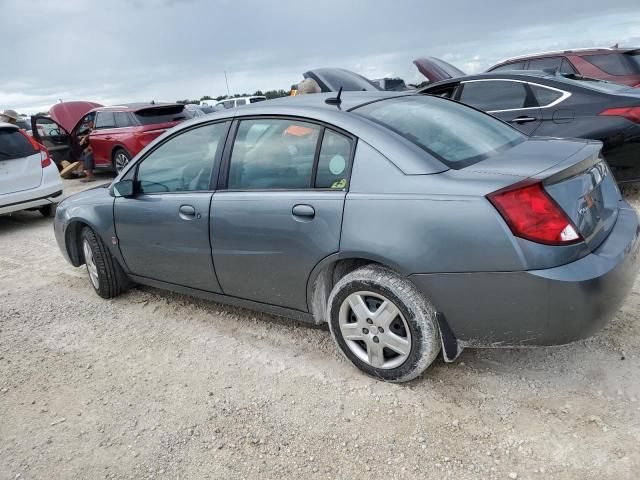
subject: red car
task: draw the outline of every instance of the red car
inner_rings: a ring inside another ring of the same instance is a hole
[[[57,166],[65,159],[71,162],[79,160],[81,151],[78,141],[78,137],[85,134],[88,128],[89,122],[94,121],[94,129],[90,134],[90,143],[93,149],[96,168],[114,169],[119,171],[150,142],[170,128],[192,116],[182,104],[162,103],[142,103],[105,107],[92,102],[65,102],[52,106],[48,116],[32,116],[33,137],[48,148]]]
[[[635,87],[640,87],[640,48],[620,48],[616,46],[611,48],[596,48],[569,50],[527,55],[507,59],[491,67],[486,71],[515,70],[540,70],[552,68],[558,68],[561,73],[577,74],[583,76],[624,84]]]

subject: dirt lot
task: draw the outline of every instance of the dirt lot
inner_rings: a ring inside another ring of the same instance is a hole
[[[0,479],[96,479],[305,478],[600,479],[635,479],[640,478],[640,281],[614,321],[595,338],[564,347],[510,350],[466,350],[456,364],[446,365],[440,360],[418,380],[406,385],[383,384],[361,375],[336,352],[327,330],[147,288],[137,289],[108,302],[93,293],[84,269],[74,269],[63,260],[55,244],[50,220],[35,213],[22,213],[0,220]],[[640,209],[640,192],[627,190],[626,197]],[[77,181],[67,182],[68,192],[82,188]]]

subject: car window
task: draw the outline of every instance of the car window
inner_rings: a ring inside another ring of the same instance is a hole
[[[559,69],[560,69],[562,63],[563,57],[548,57],[546,58],[534,59],[530,60],[527,69],[530,70]]]
[[[451,168],[459,169],[482,160],[524,141],[525,137],[516,130],[491,116],[469,108],[465,105],[428,95],[411,95],[373,102],[352,110],[388,128],[429,153]]]
[[[135,112],[135,116],[138,122],[142,125],[148,125],[180,121],[184,121],[192,116],[184,109],[184,105],[165,105],[163,106],[157,106],[141,109]]]
[[[127,112],[115,112],[114,115],[115,119],[115,123],[118,128],[128,127],[132,125],[132,122],[130,116]]]
[[[263,97],[252,97],[254,98],[250,98],[249,101],[251,103],[255,103],[259,102],[264,101],[267,99]]]
[[[189,130],[174,137],[161,145],[142,161],[138,167],[137,176],[142,193],[156,193],[209,190],[212,170],[216,155],[223,142],[227,127],[227,123],[217,123]]]
[[[519,82],[496,80],[492,81],[477,81],[467,82],[463,84],[462,93],[459,101],[485,111],[492,111],[524,108],[527,97],[527,91],[524,83]]]
[[[280,119],[264,119],[262,120],[247,120],[240,122],[234,143],[229,168],[228,189],[305,189],[310,188],[315,153],[321,127],[310,123]]]
[[[560,69],[561,74],[562,73],[569,74],[576,73],[575,69],[569,60],[565,58],[563,58]]]
[[[351,140],[345,136],[329,130],[325,130],[320,150],[315,182],[315,188],[347,189],[347,185],[350,155],[351,155]]]
[[[458,84],[454,84],[448,86],[431,90],[425,93],[445,98],[452,98],[454,92]]]
[[[584,55],[582,58],[606,73],[614,76],[621,75],[631,75],[640,73],[640,64],[636,63],[631,56],[620,53],[613,53],[609,54]]]
[[[560,91],[533,84],[529,84],[530,89],[531,88],[539,106],[545,107],[551,104],[557,100],[562,97],[563,93]]]
[[[519,61],[521,62],[508,63],[510,64],[502,65],[500,66],[491,70],[493,73],[493,71],[514,70],[523,70],[524,68],[524,61]]]
[[[226,109],[230,108],[233,108],[234,106],[234,100],[229,100],[231,101],[225,101],[224,100],[223,105]]]
[[[237,99],[236,102],[236,106],[245,105],[247,103],[246,100],[247,99]]]
[[[95,128],[98,129],[115,128],[115,123],[114,112],[98,112],[96,120]]]
[[[37,153],[33,145],[25,136],[25,135],[16,129],[12,128],[4,128],[0,127],[0,160],[5,160],[32,155]]]

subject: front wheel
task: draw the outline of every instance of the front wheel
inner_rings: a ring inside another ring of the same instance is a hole
[[[123,149],[118,149],[114,154],[113,159],[113,163],[114,167],[118,173],[128,164],[131,159],[131,157],[129,153]]]
[[[416,378],[433,362],[440,350],[441,346],[435,308],[417,289],[412,283],[389,269],[376,265],[369,265],[351,272],[337,282],[330,295],[328,303],[329,324],[332,335],[342,353],[357,367],[370,376],[390,382],[403,382]]]
[[[107,299],[112,298],[126,291],[130,285],[130,282],[118,263],[111,255],[107,247],[91,228],[85,227],[81,233],[81,244],[84,260],[91,284],[98,295]]]

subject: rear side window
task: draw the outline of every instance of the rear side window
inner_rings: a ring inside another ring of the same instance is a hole
[[[130,115],[126,112],[115,112],[114,114],[116,127],[120,128],[132,126],[133,124]]]
[[[614,76],[629,75],[640,73],[640,65],[636,60],[635,62],[633,56],[620,53],[585,55],[582,58],[606,73]]]
[[[530,70],[559,69],[560,69],[564,57],[549,57],[545,58],[542,58],[530,60],[527,69]]]
[[[115,121],[114,112],[98,112],[96,122],[95,128],[98,129],[114,128],[116,126]]]
[[[503,65],[500,66],[491,70],[492,71],[514,70],[523,70],[524,68],[524,63],[526,63],[522,61],[520,62],[516,62]]]
[[[311,187],[312,172],[316,149],[321,127],[314,124],[292,120],[274,119],[262,119],[258,120],[247,120],[240,122],[233,147],[229,168],[228,188],[241,190],[264,189],[307,189]]]
[[[563,93],[559,91],[536,85],[530,83],[529,87],[531,88],[539,106],[544,107],[548,106],[562,97]]]
[[[329,130],[325,130],[320,150],[315,183],[315,188],[322,188],[343,189],[347,187],[347,181],[350,155],[351,153],[351,140],[345,136]]]
[[[28,156],[36,153],[36,151],[31,143],[25,136],[16,129],[0,129],[0,160],[3,160]]]
[[[524,83],[510,81],[493,80],[489,81],[474,81],[464,83],[461,96],[459,101],[485,111],[490,111],[516,109],[524,108],[527,104],[527,97],[528,93]]]
[[[169,106],[156,107],[143,109],[136,112],[135,113],[136,118],[141,125],[145,125],[158,124],[185,120],[192,117],[184,110],[184,105],[177,105],[175,106],[171,105]]]
[[[368,104],[358,108],[353,111],[390,129],[429,153],[451,168],[459,169],[477,162],[522,142],[525,138],[521,133],[493,117],[469,108],[458,103],[427,95],[398,97]]]
[[[236,102],[236,106],[238,106],[245,105],[246,103],[246,99],[237,99]]]

